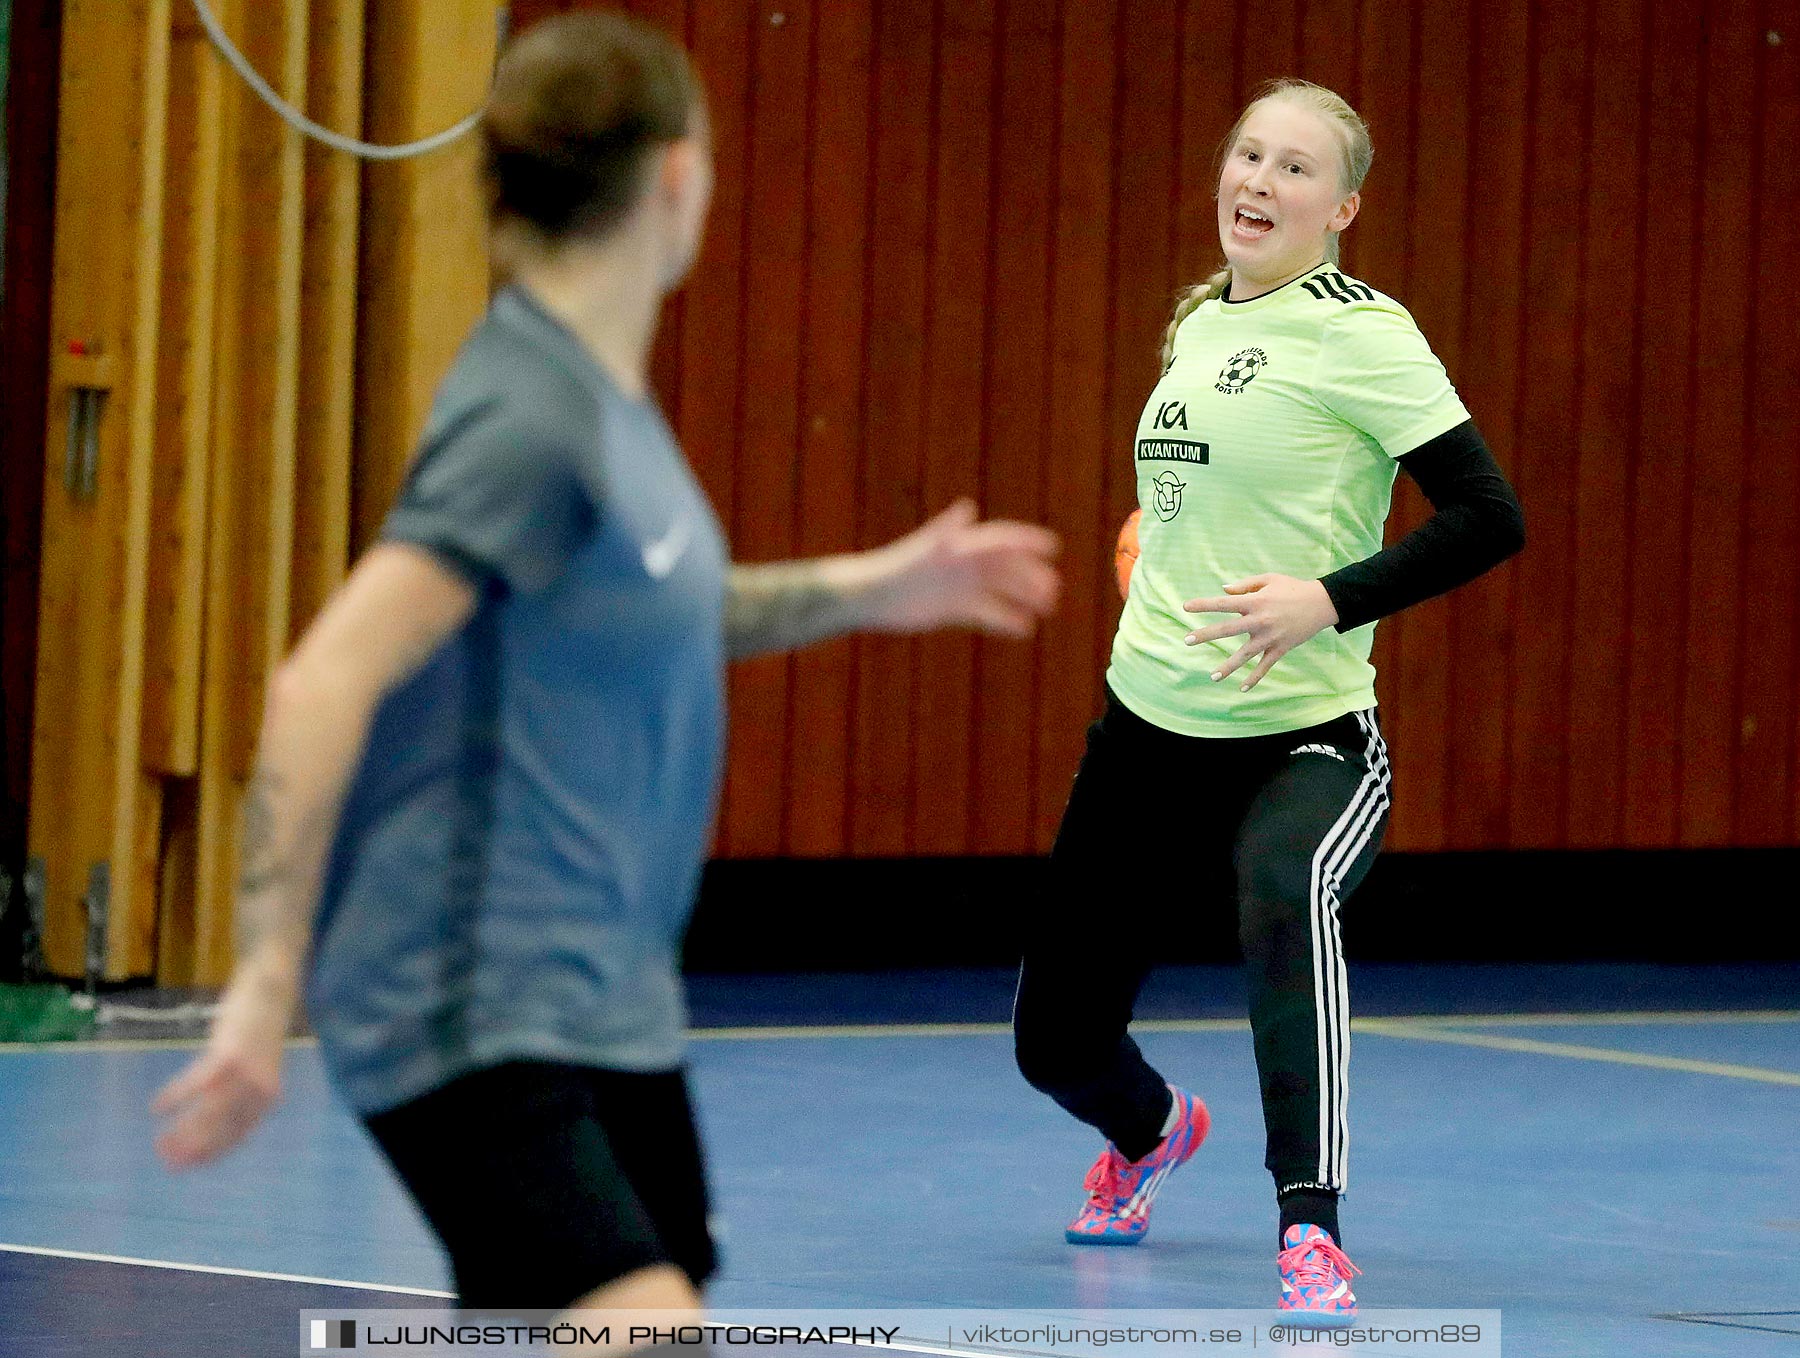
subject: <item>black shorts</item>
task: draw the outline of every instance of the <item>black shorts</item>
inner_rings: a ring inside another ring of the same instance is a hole
[[[715,1268],[702,1155],[683,1072],[632,1073],[540,1062],[514,1062],[468,1075],[406,1104],[364,1120],[449,1255],[459,1297],[464,1307],[503,1310],[557,1310],[636,1270],[672,1263],[698,1287]]]

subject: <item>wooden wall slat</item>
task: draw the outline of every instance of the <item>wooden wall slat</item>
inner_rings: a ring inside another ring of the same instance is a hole
[[[873,307],[864,293],[868,238],[869,122],[873,21],[865,6],[827,4],[814,6],[814,51],[832,53],[831,61],[815,61],[808,203],[805,364],[797,458],[796,552],[803,557],[821,557],[855,547],[855,514],[862,447],[862,345]],[[843,716],[850,711],[851,641],[835,641],[794,656],[785,850],[797,856],[820,857],[844,853],[850,808],[850,732]]]
[[[1358,37],[1360,17],[1358,0],[1303,0],[1296,74],[1334,90],[1356,107],[1359,100]],[[1457,35],[1459,41],[1467,37],[1465,33]]]
[[[361,170],[357,159],[309,140],[304,150],[305,222],[301,281],[300,372],[296,467],[296,511],[290,629],[296,641],[347,571],[351,536],[351,493],[355,404],[355,368],[361,192]],[[309,8],[307,96],[309,116],[333,129],[352,133],[362,128],[365,16],[363,0],[316,0]]]
[[[156,442],[153,474],[146,638],[143,766],[154,773],[190,776],[197,771],[211,432],[215,270],[221,178],[220,135],[223,71],[204,33],[192,19],[176,25],[172,41],[167,131]]]
[[[352,510],[352,551],[359,551],[373,541],[406,471],[436,388],[488,300],[489,254],[476,172],[478,145],[467,137],[430,155],[364,166],[359,258],[356,424]],[[366,0],[366,51],[380,54],[379,77],[366,82],[365,137],[382,144],[407,142],[438,134],[481,106],[490,83],[497,29],[497,0]]]
[[[0,387],[0,437],[14,453],[0,460],[0,861],[17,871],[27,856],[39,602],[39,568],[46,462],[30,451],[45,447],[49,365],[61,9],[57,6],[15,7],[9,37],[5,125],[8,189],[4,228],[5,288],[0,293],[0,365],[7,375]]]
[[[1753,421],[1743,518],[1747,551],[1742,579],[1760,582],[1754,606],[1742,610],[1738,648],[1744,662],[1742,728],[1733,777],[1738,794],[1733,842],[1760,845],[1785,845],[1800,837],[1800,811],[1794,694],[1800,685],[1800,610],[1794,590],[1773,584],[1800,578],[1800,461],[1790,451],[1800,447],[1800,389],[1775,356],[1800,352],[1800,280],[1788,265],[1800,247],[1792,206],[1800,197],[1800,159],[1791,152],[1800,142],[1800,6],[1793,0],[1770,0],[1764,16],[1764,30],[1785,35],[1780,46],[1763,39],[1757,54],[1757,102],[1750,126],[1760,129],[1756,189],[1758,246],[1753,301],[1756,356],[1745,368]]]
[[[921,441],[932,217],[928,196],[935,54],[935,14],[930,0],[905,0],[876,9],[867,291],[871,316],[865,337],[864,405],[858,540],[864,547],[886,542],[916,525],[923,515]],[[906,853],[912,781],[913,642],[899,637],[867,636],[855,641],[856,668],[850,719],[853,730],[852,796],[849,847],[857,853],[892,856]]]
[[[1768,97],[1763,122],[1768,163],[1775,168],[1764,203],[1772,203],[1774,212],[1785,212],[1793,197],[1780,197],[1775,186],[1794,183],[1795,158],[1787,153],[1800,129],[1800,70],[1796,66],[1796,35],[1800,35],[1800,7],[1791,0],[1771,0],[1771,32],[1784,37],[1777,51],[1766,52]],[[1800,439],[1800,395],[1773,361],[1775,355],[1794,352],[1800,323],[1800,282],[1790,269],[1770,287],[1759,334],[1767,339],[1759,354],[1759,370],[1768,375],[1768,382],[1782,384],[1781,397],[1767,402],[1766,448],[1792,448]],[[1787,710],[1794,728],[1787,797],[1789,843],[1800,842],[1800,717],[1787,700]],[[1789,685],[1782,691],[1791,698],[1794,680],[1800,680],[1800,617],[1795,617],[1788,649],[1793,658]],[[1800,499],[1789,499],[1794,515],[1776,528],[1792,540],[1800,540]],[[1784,223],[1789,243],[1794,238],[1791,212]],[[1784,237],[1771,234],[1763,237],[1771,248]]]
[[[1638,159],[1641,113],[1638,91],[1645,51],[1639,0],[1599,0],[1590,6],[1593,58],[1583,211],[1581,391],[1568,479],[1575,487],[1571,609],[1565,635],[1581,640],[1565,649],[1570,675],[1567,845],[1595,849],[1616,844],[1621,822],[1625,730],[1624,709],[1615,700],[1626,680],[1628,583],[1617,567],[1627,559],[1626,519],[1618,512],[1629,496],[1630,430],[1637,397],[1635,374],[1642,296],[1639,246],[1647,213]]]
[[[1302,0],[1271,0],[1257,8],[1254,19],[1240,26],[1238,37],[1240,48],[1240,77],[1237,103],[1241,107],[1252,95],[1257,87],[1266,80],[1294,75],[1299,71]]]
[[[1108,467],[1124,462],[1110,433],[1108,379],[1095,380],[1093,356],[1106,352],[1112,333],[1115,211],[1121,133],[1116,120],[1121,42],[1120,6],[1110,0],[1065,10],[1060,69],[1053,258],[1048,436],[1045,441],[1045,522],[1062,537],[1063,600],[1038,646],[1039,719],[1034,844],[1052,843],[1084,748],[1085,729],[1101,709],[1103,663],[1094,653],[1096,636],[1110,636],[1121,610],[1114,581],[1112,545],[1119,524],[1106,491]],[[1178,126],[1165,126],[1164,184],[1180,184]],[[1138,354],[1132,369],[1140,378],[1156,358]],[[1181,101],[1172,87],[1164,107],[1180,115]],[[1154,325],[1154,309],[1142,318]]]
[[[1745,595],[1740,576],[1742,488],[1748,467],[1744,369],[1754,356],[1748,318],[1756,252],[1745,248],[1738,230],[1753,217],[1753,138],[1747,134],[1743,113],[1753,105],[1755,46],[1763,41],[1754,0],[1722,0],[1706,7],[1703,130],[1700,157],[1705,182],[1700,219],[1699,301],[1695,407],[1687,586],[1689,646],[1682,666],[1680,843],[1685,846],[1720,846],[1730,843],[1734,809],[1732,778],[1740,742],[1741,653],[1729,640],[1737,636]]]
[[[162,251],[163,203],[160,189],[167,136],[160,133],[168,96],[169,38],[162,30],[169,22],[169,8],[153,0],[136,10],[145,26],[141,58],[142,101],[135,118],[143,132],[137,158],[143,177],[143,195],[130,240],[135,255],[130,303],[134,333],[126,353],[143,357],[142,375],[131,379],[128,401],[117,401],[114,419],[128,418],[123,534],[115,543],[122,554],[117,591],[117,707],[111,723],[118,740],[112,765],[114,818],[110,859],[112,870],[102,970],[109,980],[146,974],[151,966],[156,917],[156,850],[161,818],[160,784],[142,771],[140,746],[147,611],[151,470],[154,460],[156,392],[152,381],[159,339],[159,287],[155,268]],[[103,221],[101,229],[117,229],[115,223]],[[130,60],[134,44],[122,53]]]
[[[987,297],[970,280],[986,278],[992,234],[992,188],[995,166],[993,87],[996,35],[994,6],[984,0],[948,0],[939,6],[934,104],[935,129],[930,187],[932,247],[928,280],[921,502],[929,514],[963,497],[980,501],[982,453],[987,441],[986,355],[967,338],[981,333],[987,321]],[[967,633],[951,633],[922,640],[915,649],[914,718],[910,751],[913,797],[907,842],[912,853],[943,856],[967,853],[970,847],[975,641]]]
[[[1587,75],[1587,36],[1582,12],[1568,7],[1548,6],[1533,12],[1532,51],[1533,131],[1526,198],[1526,275],[1533,285],[1519,368],[1529,388],[1521,413],[1515,468],[1518,487],[1536,549],[1521,557],[1515,576],[1514,612],[1540,619],[1552,635],[1563,629],[1573,585],[1569,578],[1573,525],[1566,452],[1569,417],[1577,397],[1581,315],[1579,289],[1581,243],[1577,230],[1559,231],[1550,225],[1562,212],[1578,213],[1586,176],[1570,145],[1578,146]],[[1557,847],[1566,835],[1565,733],[1569,719],[1565,656],[1560,645],[1525,644],[1515,652],[1508,719],[1515,777],[1511,786],[1510,839],[1521,847]]]
[[[198,799],[193,780],[199,771],[203,655],[214,400],[213,387],[218,239],[222,181],[224,70],[192,13],[177,13],[173,26],[165,179],[165,218],[158,381],[159,394],[149,547],[143,768],[170,781],[154,784],[162,819],[152,857],[161,859],[154,885],[155,910],[143,912],[154,926],[155,971],[159,978],[194,976],[194,893]],[[214,12],[229,25],[232,7],[221,4]]]
[[[1697,145],[1700,35],[1699,15],[1693,10],[1652,4],[1648,5],[1650,44],[1644,163],[1653,193],[1667,192],[1661,228],[1647,235],[1643,269],[1654,285],[1646,290],[1642,321],[1644,341],[1639,374],[1640,403],[1635,439],[1628,575],[1633,584],[1629,617],[1626,760],[1624,787],[1624,842],[1649,847],[1672,847],[1677,843],[1680,769],[1679,727],[1683,666],[1671,660],[1690,654],[1683,601],[1671,584],[1685,579],[1690,445],[1694,437],[1691,373],[1696,351],[1694,326],[1695,270],[1702,174]]]
[[[805,286],[805,219],[812,25],[811,6],[803,0],[759,0],[748,15],[751,56],[745,309],[761,322],[747,329],[737,420],[743,445],[759,454],[741,459],[734,479],[737,496],[730,533],[735,555],[747,561],[784,560],[794,556],[795,479],[802,338],[809,301]],[[737,719],[730,755],[735,778],[733,801],[722,832],[736,854],[765,856],[780,853],[787,777],[787,719],[791,661],[784,655],[764,657],[736,666],[731,679]]]
[[[144,931],[132,921],[145,876],[143,816],[155,815],[139,770],[158,311],[165,123],[170,31],[169,0],[68,0],[63,9],[62,75],[51,345],[53,358],[47,416],[29,851],[44,860],[47,876],[45,950],[49,966],[62,975],[84,970],[86,918],[82,903],[94,865],[110,865],[111,881],[106,973],[121,978],[142,963]],[[64,483],[69,393],[77,384],[112,386],[99,428],[96,494],[90,502],[71,495]],[[68,346],[78,339],[104,358],[70,362]]]
[[[1532,291],[1524,260],[1527,220],[1524,194],[1528,147],[1528,23],[1523,5],[1480,5],[1475,8],[1465,85],[1481,89],[1481,116],[1472,120],[1470,131],[1470,194],[1460,229],[1464,240],[1482,243],[1466,278],[1463,362],[1451,374],[1476,422],[1503,468],[1516,475],[1517,398],[1524,310]],[[1473,849],[1507,840],[1510,777],[1506,701],[1515,650],[1531,641],[1518,636],[1510,615],[1516,561],[1458,592],[1452,602],[1451,681],[1444,718],[1457,725],[1446,771],[1448,818],[1444,848]],[[1402,797],[1411,783],[1411,770],[1400,770]]]
[[[1056,92],[1062,36],[1057,5],[1050,0],[1017,0],[1004,6],[998,45],[993,229],[985,358],[989,376],[986,444],[982,461],[982,506],[989,516],[1038,521],[1043,517],[1042,481],[1051,429],[1046,398],[1055,325],[1049,307],[1053,275],[1051,174],[1059,136],[1076,132],[1056,126]],[[1038,719],[1035,658],[1028,645],[985,638],[976,647],[972,847],[978,853],[1024,853],[1035,849],[1033,755]]]
[[[808,307],[797,475],[795,547],[806,558],[847,550],[855,545],[854,507],[860,486],[858,471],[863,445],[862,391],[865,327],[876,322],[876,309],[865,293],[870,162],[872,15],[861,5],[822,4],[814,6],[815,54],[830,53],[830,78],[815,69],[808,200]],[[841,852],[846,841],[850,786],[852,643],[840,641],[797,654],[793,662],[785,850],[797,856],[827,856]]]

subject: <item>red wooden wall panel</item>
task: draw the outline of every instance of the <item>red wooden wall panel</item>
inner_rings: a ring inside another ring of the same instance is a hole
[[[804,322],[807,314],[805,231],[813,29],[810,3],[753,4],[748,36],[751,53],[743,313],[757,322],[746,327],[736,418],[742,448],[780,450],[779,456],[739,456],[734,484],[735,500],[727,531],[736,554],[748,560],[779,560],[794,557],[795,481]],[[733,852],[773,854],[781,843],[787,769],[787,723],[791,662],[777,655],[741,665],[733,677],[734,729],[732,752],[738,775],[723,832]]]
[[[1504,468],[1516,476],[1516,393],[1526,304],[1532,289],[1521,264],[1528,224],[1525,201],[1530,125],[1527,118],[1528,72],[1524,63],[1501,58],[1525,48],[1529,20],[1523,5],[1476,5],[1474,26],[1467,43],[1467,88],[1482,90],[1480,116],[1472,120],[1468,149],[1471,191],[1458,230],[1462,240],[1480,240],[1481,248],[1470,261],[1463,299],[1465,321],[1461,364],[1451,373]],[[1447,848],[1466,849],[1506,843],[1510,781],[1507,725],[1491,715],[1506,698],[1514,653],[1526,643],[1511,623],[1516,560],[1459,591],[1452,601],[1451,680],[1442,720],[1455,726],[1443,778],[1448,804]],[[1407,769],[1398,795],[1407,798],[1414,771]]]
[[[1619,431],[1628,427],[1637,396],[1635,377],[1644,287],[1640,249],[1645,209],[1639,147],[1643,114],[1637,86],[1644,48],[1643,15],[1639,0],[1594,0],[1589,7],[1590,42],[1602,35],[1617,58],[1599,64],[1594,73],[1584,153],[1583,236],[1589,243],[1581,278],[1583,387],[1569,455],[1574,517],[1573,594],[1567,634],[1582,643],[1565,648],[1570,698],[1570,744],[1582,757],[1567,761],[1568,842],[1574,847],[1606,847],[1616,842],[1620,826],[1624,727],[1612,698],[1623,691],[1627,642],[1626,580],[1619,568],[1626,558],[1626,517],[1619,511],[1628,494],[1628,463],[1620,456]]]
[[[931,0],[895,0],[876,7],[868,272],[864,283],[870,310],[863,351],[864,437],[856,458],[862,473],[853,510],[859,542],[868,546],[894,538],[918,523],[925,509],[921,490],[927,289],[934,238],[927,189],[930,180],[936,35]],[[911,755],[915,693],[912,640],[888,636],[858,638],[853,704],[852,797],[848,847],[863,855],[906,854],[913,788]]]
[[[1679,714],[1685,666],[1698,660],[1689,646],[1684,583],[1689,569],[1686,527],[1691,446],[1701,432],[1694,423],[1695,306],[1701,176],[1699,137],[1701,25],[1696,7],[1648,4],[1650,47],[1645,81],[1643,162],[1654,208],[1644,241],[1643,345],[1637,373],[1640,406],[1631,444],[1630,558],[1622,564],[1629,591],[1623,843],[1666,845],[1677,843],[1680,790],[1686,771],[1679,747]]]
[[[1076,131],[1057,125],[1060,25],[1056,0],[1010,0],[999,8],[993,239],[985,336],[988,371],[988,433],[981,453],[984,505],[991,513],[1033,521],[1044,517],[1042,488],[1048,462],[1059,455],[1049,420],[1048,381],[1056,318],[1051,315],[1053,176],[1045,170],[1056,163],[1059,139]],[[1034,756],[1039,688],[1032,650],[1016,643],[984,640],[977,644],[972,850],[983,853],[1026,853],[1037,847],[1033,830]]]
[[[1086,726],[1097,706],[1103,662],[1095,643],[1109,638],[1120,611],[1112,563],[1112,540],[1095,525],[1108,523],[1106,470],[1124,461],[1103,456],[1109,447],[1106,382],[1094,380],[1094,355],[1105,351],[1111,330],[1114,273],[1110,247],[1121,156],[1112,139],[1070,134],[1072,129],[1111,125],[1119,86],[1121,4],[1098,0],[1068,13],[1061,42],[1055,203],[1051,247],[1054,268],[1047,286],[1051,315],[1047,435],[1044,445],[1044,522],[1063,538],[1064,599],[1037,647],[1039,707],[1033,843],[1051,842],[1068,796],[1070,771],[1080,759]]]
[[[1339,88],[1371,121],[1377,152],[1344,266],[1410,306],[1526,502],[1531,548],[1484,581],[1383,624],[1375,648],[1398,788],[1390,845],[1404,849],[1800,844],[1800,605],[1800,404],[1794,147],[1800,131],[1800,5],[1794,0],[1509,0],[1392,7],[1369,0],[1276,0],[1255,10],[1195,0],[637,0],[630,8],[677,31],[694,51],[713,101],[720,185],[702,263],[665,318],[656,383],[744,559],[875,546],[965,494],[986,510],[1049,522],[1065,539],[1066,601],[1035,643],[867,637],[734,672],[733,747],[719,847],[726,855],[887,855],[1039,852],[1049,846],[1099,688],[1118,610],[1110,546],[1135,492],[1129,445],[1173,294],[1218,262],[1212,190],[1218,141],[1256,83],[1292,72]],[[1428,508],[1402,477],[1390,531],[1415,525]],[[579,0],[514,0],[517,26]]]
[[[1735,768],[1743,666],[1741,651],[1727,640],[1738,635],[1738,614],[1744,603],[1741,517],[1748,451],[1745,371],[1754,360],[1750,316],[1755,252],[1745,248],[1740,225],[1755,220],[1754,137],[1746,134],[1742,112],[1753,104],[1756,49],[1764,43],[1755,0],[1714,0],[1705,10],[1704,100],[1700,152],[1704,187],[1700,216],[1699,302],[1693,476],[1690,490],[1687,663],[1683,667],[1681,738],[1685,772],[1679,806],[1680,844],[1715,847],[1730,843],[1736,789],[1729,773]]]
[[[1758,62],[1753,128],[1757,130],[1757,246],[1752,326],[1758,360],[1744,369],[1755,437],[1744,485],[1746,549],[1742,580],[1755,583],[1754,597],[1742,611],[1737,646],[1745,666],[1741,734],[1733,775],[1738,796],[1734,842],[1758,845],[1790,844],[1800,832],[1800,797],[1797,793],[1795,697],[1800,684],[1800,622],[1795,591],[1781,583],[1800,579],[1800,536],[1794,528],[1800,507],[1800,392],[1794,379],[1800,351],[1800,281],[1789,264],[1800,245],[1792,205],[1800,200],[1800,160],[1792,152],[1800,142],[1800,77],[1792,60],[1777,68],[1773,59]],[[1765,11],[1766,32],[1800,36],[1800,1],[1776,0]],[[1786,365],[1768,360],[1781,352],[1790,356]]]
[[[921,503],[930,511],[963,498],[980,501],[988,426],[986,353],[963,342],[982,332],[990,309],[985,290],[971,286],[971,280],[987,278],[994,226],[991,198],[996,155],[993,73],[998,32],[994,6],[986,0],[950,0],[939,9],[933,104],[933,139],[930,189],[932,245],[928,275],[924,427],[922,436]],[[927,638],[915,648],[910,786],[930,789],[928,797],[912,797],[907,851],[944,857],[965,854],[971,847],[975,641],[966,633]]]
[[[4,116],[8,183],[4,231],[5,286],[0,291],[0,361],[6,375],[0,389],[0,549],[0,867],[15,868],[25,857],[30,792],[36,652],[44,464],[37,451],[43,447],[47,420],[53,259],[61,6],[15,5],[12,12]]]
[[[1534,547],[1516,566],[1512,622],[1532,631],[1514,651],[1508,702],[1489,714],[1510,725],[1510,842],[1520,847],[1554,847],[1561,842],[1566,821],[1565,765],[1568,758],[1567,619],[1572,592],[1573,522],[1569,449],[1582,394],[1581,343],[1585,323],[1580,288],[1585,243],[1581,203],[1589,172],[1583,149],[1592,112],[1589,66],[1591,36],[1580,7],[1550,3],[1533,9],[1530,35],[1531,141],[1527,180],[1524,273],[1530,284],[1526,324],[1521,335],[1520,371],[1523,384],[1515,472],[1520,498],[1527,504]]]
[[[877,308],[866,294],[872,17],[865,6],[815,4],[815,53],[828,53],[835,79],[819,80],[815,66],[808,224],[808,313],[802,372],[802,425],[796,464],[798,482],[795,548],[804,557],[842,550],[852,538],[842,525],[853,521],[860,483],[864,332]],[[851,738],[845,722],[853,683],[851,642],[840,641],[794,657],[784,852],[816,856],[841,852],[849,814]]]

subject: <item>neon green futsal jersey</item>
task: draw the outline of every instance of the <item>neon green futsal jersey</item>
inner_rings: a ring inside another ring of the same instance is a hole
[[[1325,263],[1274,291],[1241,303],[1210,299],[1184,319],[1175,336],[1173,357],[1140,417],[1134,451],[1140,504],[1140,550],[1113,650],[1107,683],[1127,709],[1167,730],[1202,737],[1248,736],[1298,729],[1374,706],[1373,623],[1342,633],[1330,627],[1280,659],[1253,690],[1239,691],[1255,661],[1215,684],[1209,676],[1245,642],[1242,635],[1189,647],[1183,637],[1227,616],[1183,612],[1187,599],[1222,595],[1226,584],[1267,572],[1314,580],[1381,550],[1398,458],[1470,418],[1441,365],[1404,307]]]

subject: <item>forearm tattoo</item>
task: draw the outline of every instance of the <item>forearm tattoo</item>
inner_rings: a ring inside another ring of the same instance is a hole
[[[253,774],[246,791],[243,809],[243,826],[238,889],[241,895],[248,896],[260,893],[287,880],[290,874],[289,865],[279,853],[276,843],[276,816],[273,804],[281,789],[280,776],[259,767]]]
[[[858,606],[843,590],[826,580],[816,562],[794,562],[732,568],[729,575],[725,607],[725,640],[730,659],[791,650],[854,630],[861,621]]]
[[[281,934],[296,938],[304,934],[311,904],[311,885],[301,867],[313,850],[308,840],[317,833],[318,816],[302,817],[295,823],[286,784],[278,773],[259,765],[247,786],[243,808],[239,874],[236,894],[238,955],[248,955],[268,940]],[[292,833],[281,834],[284,821],[289,824]]]

